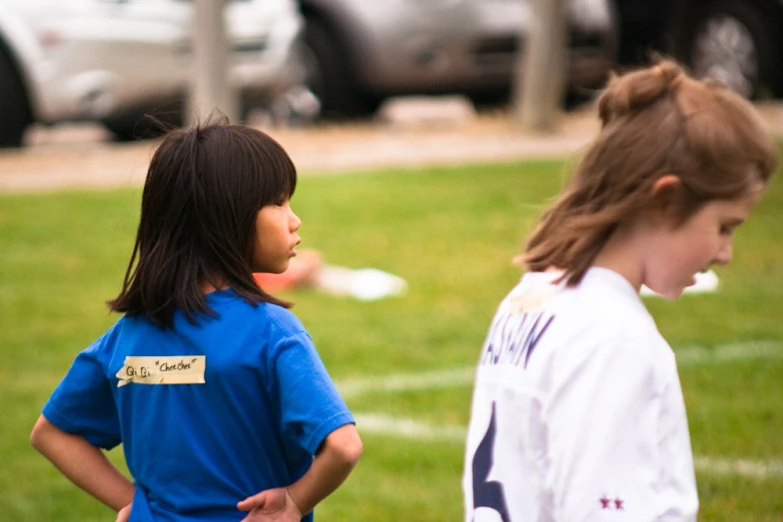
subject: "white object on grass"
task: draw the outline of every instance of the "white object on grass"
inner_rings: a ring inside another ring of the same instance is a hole
[[[319,271],[315,284],[318,289],[335,295],[350,296],[362,301],[372,301],[387,297],[403,295],[407,292],[407,282],[398,276],[373,268],[353,269],[327,265]]]
[[[717,275],[713,270],[709,270],[702,273],[697,273],[695,276],[696,282],[694,285],[687,287],[684,291],[684,293],[711,293],[717,291],[719,284],[719,280]],[[643,285],[641,288],[640,295],[645,296],[661,296],[649,288]]]

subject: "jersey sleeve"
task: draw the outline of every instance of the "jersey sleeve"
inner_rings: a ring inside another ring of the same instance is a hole
[[[275,365],[280,400],[282,407],[282,430],[285,435],[310,454],[314,455],[327,435],[343,425],[356,423],[332,381],[309,336],[305,333],[299,333],[285,339],[279,344]]]
[[[106,373],[108,355],[104,349],[105,335],[78,355],[65,376],[44,406],[42,413],[46,419],[65,432],[82,436],[93,445],[106,449],[110,449],[118,445],[121,441],[119,417],[113,395],[110,381]]]
[[[560,369],[553,378],[552,394],[544,415],[549,434],[547,442],[551,462],[546,482],[551,495],[556,520],[583,521],[617,521],[656,522],[666,510],[665,502],[658,493],[661,469],[668,464],[661,461],[657,441],[661,404],[662,382],[656,377],[655,364],[650,355],[639,346],[614,341],[595,347],[574,360],[561,361]]]

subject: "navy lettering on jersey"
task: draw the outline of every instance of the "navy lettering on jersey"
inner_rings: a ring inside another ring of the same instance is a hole
[[[540,329],[537,328],[543,316],[543,313],[536,318],[535,322],[531,328],[531,332],[525,343],[527,347],[525,354],[524,367],[526,368],[531,355],[541,338],[552,322],[554,318],[554,315],[550,315]]]
[[[503,486],[499,481],[487,481],[493,462],[493,457],[496,429],[496,405],[493,401],[490,422],[487,431],[475,452],[472,464],[473,494],[473,502],[474,510],[483,507],[496,511],[500,516],[503,522],[510,522]]]
[[[497,317],[490,329],[480,363],[485,365],[512,364],[517,366],[521,364],[526,368],[534,350],[556,316],[543,312],[532,314],[504,314]]]

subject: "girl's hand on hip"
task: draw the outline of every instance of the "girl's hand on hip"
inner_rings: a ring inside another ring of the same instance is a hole
[[[287,488],[277,488],[264,491],[253,496],[247,498],[237,504],[239,510],[249,512],[242,522],[299,522],[303,516],[303,514],[290,495]]]

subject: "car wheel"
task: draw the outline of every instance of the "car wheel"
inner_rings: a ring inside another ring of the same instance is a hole
[[[0,147],[20,147],[26,129],[31,122],[28,103],[23,84],[16,70],[8,56],[0,50]]]
[[[165,130],[159,127],[155,127],[143,117],[137,119],[116,119],[103,121],[104,126],[113,134],[116,141],[121,142],[129,142],[147,139],[153,139],[163,134]]]
[[[719,80],[735,91],[749,98],[758,98],[766,86],[777,92],[778,86],[773,72],[778,62],[778,36],[761,10],[747,2],[722,0],[708,4],[697,12],[691,24],[686,25],[695,28],[685,39],[685,60],[695,77],[710,77]]]
[[[320,117],[333,119],[350,118],[371,114],[379,107],[380,100],[364,93],[357,88],[353,74],[349,67],[340,43],[321,21],[308,19],[306,23],[303,42],[302,57],[305,68],[305,83],[321,103]]]
[[[181,101],[164,109],[144,111],[133,114],[126,114],[103,120],[103,124],[114,136],[116,141],[125,142],[158,138],[173,129],[181,127],[184,123],[182,110],[177,108],[181,105]]]

